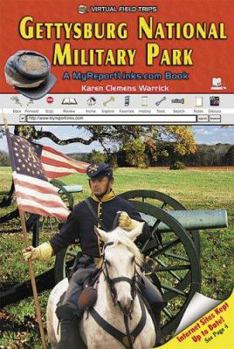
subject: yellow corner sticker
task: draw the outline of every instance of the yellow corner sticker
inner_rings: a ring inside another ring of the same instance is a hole
[[[233,325],[234,313],[233,309],[234,303],[234,291],[228,299],[221,303],[181,332],[174,337],[173,339],[161,346],[161,348],[170,349],[176,349],[174,348],[183,349],[229,349],[233,348],[234,344],[234,332]]]

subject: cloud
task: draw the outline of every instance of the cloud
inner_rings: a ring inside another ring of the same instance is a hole
[[[227,143],[234,144],[234,127],[232,126],[225,128],[223,128],[219,126],[193,126],[194,136],[197,143],[215,144],[218,143]]]

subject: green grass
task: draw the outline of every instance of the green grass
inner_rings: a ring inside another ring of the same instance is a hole
[[[122,168],[115,171],[115,189],[116,193],[124,192],[128,190],[139,189],[149,189],[163,192],[171,196],[183,204],[189,209],[215,209],[222,208],[228,210],[229,228],[211,231],[204,231],[200,233],[201,241],[202,293],[210,297],[221,299],[228,297],[232,289],[233,282],[231,278],[233,274],[232,259],[232,238],[234,231],[234,169],[205,171],[194,169],[171,171],[159,168],[139,169]],[[24,280],[28,278],[28,269],[27,264],[23,262],[21,251],[24,245],[21,233],[20,234],[1,235],[0,274],[0,285]],[[32,326],[31,331],[15,333],[11,331],[3,333],[0,337],[0,348],[10,344],[9,348],[40,348],[40,344],[36,330]],[[32,299],[28,299],[4,308],[9,316],[8,320],[20,324],[24,322],[29,318],[32,324],[34,315]],[[61,179],[67,184],[82,184],[84,189],[83,193],[74,195],[75,203],[89,196],[89,188],[86,176],[82,175],[73,175]],[[9,189],[11,181],[11,170],[7,168],[0,168],[0,192]],[[39,273],[53,265],[53,260],[49,263],[34,263],[35,272]],[[45,311],[48,292],[44,292],[40,297],[43,315]],[[44,231],[41,237],[41,241],[46,241],[51,234]],[[11,209],[1,209],[0,214],[2,216]],[[0,310],[0,319],[5,316]]]

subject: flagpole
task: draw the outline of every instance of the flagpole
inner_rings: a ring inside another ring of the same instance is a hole
[[[33,293],[34,302],[36,314],[39,327],[42,345],[42,349],[47,349],[44,330],[43,327],[41,311],[38,295],[34,272],[33,268],[32,261],[30,258],[28,261],[29,271],[31,282],[32,289]],[[19,207],[18,209],[21,222],[24,241],[25,247],[26,249],[29,245],[29,243],[27,231],[25,217],[24,213]],[[4,115],[3,117],[5,129],[6,131],[8,128],[8,124],[6,116]]]
[[[41,337],[42,347],[43,349],[47,349],[44,330],[42,320],[41,310],[38,295],[34,272],[33,268],[32,261],[30,258],[28,261],[30,278],[33,292],[34,303],[40,332]],[[22,210],[19,209],[19,214],[22,226],[23,235],[26,249],[29,245],[28,236],[26,227],[25,216]]]

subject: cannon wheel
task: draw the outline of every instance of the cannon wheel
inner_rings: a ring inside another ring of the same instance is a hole
[[[163,309],[162,328],[162,333],[164,337],[170,335],[177,328],[187,306],[195,293],[200,290],[201,279],[201,275],[199,257],[194,242],[180,223],[165,211],[155,206],[145,203],[134,201],[134,205],[138,212],[145,214],[144,220],[147,216],[156,218],[157,227],[161,221],[166,224],[171,228],[171,232],[161,233],[162,241],[158,241],[156,233],[145,245],[140,247],[142,252],[147,257],[146,262],[146,272],[148,267],[148,274],[154,284],[158,287],[158,279],[163,293],[163,299],[167,302],[167,306]]]
[[[79,251],[81,255],[81,250],[79,245],[78,244],[76,245],[72,245],[62,250],[58,253],[56,255],[54,269],[54,276],[55,282],[56,284],[69,275],[69,273],[74,263],[76,257],[79,253]]]
[[[59,188],[59,194],[61,198],[66,205],[69,210],[71,210],[74,204],[74,199],[71,193],[67,192],[65,188],[64,189],[65,183],[61,181],[56,179],[53,179],[49,182],[52,184],[56,187]],[[53,217],[47,217],[41,216],[40,219],[40,226],[43,231],[43,229],[47,230],[49,229],[53,231],[56,231],[58,226],[60,222],[57,218]]]
[[[193,241],[179,222],[165,211],[159,208],[149,204],[140,202],[134,202],[136,209],[141,213],[156,218],[158,222],[163,222],[171,228],[171,232],[162,234],[162,243],[159,245],[157,239],[152,239],[142,252],[148,257],[146,264],[147,275],[149,276],[154,284],[158,285],[158,281],[160,282],[164,300],[168,305],[163,309],[162,324],[162,333],[165,338],[173,333],[178,326],[181,319],[194,293],[199,291],[201,282],[200,267],[198,255]],[[75,257],[79,248],[77,244],[61,251],[56,257],[55,266],[55,279],[57,283],[66,276],[74,262]],[[189,283],[181,291],[180,283],[189,272]]]
[[[130,201],[134,200],[139,199],[144,203],[148,203],[158,207],[164,210],[186,210],[185,206],[173,198],[161,192],[152,190],[131,190],[133,191],[128,191],[121,194],[119,196],[125,199]],[[198,230],[194,230],[189,232],[193,240],[197,250],[197,253],[200,254],[200,241],[199,232]]]
[[[161,192],[150,190],[132,190],[134,191],[129,191],[119,195],[124,199],[128,200],[134,204],[136,199],[140,200],[143,205],[140,206],[144,208],[144,204],[148,202],[149,204],[160,208],[164,210],[187,210],[183,205],[173,198]],[[200,239],[198,230],[188,231],[186,229],[186,232],[192,239],[199,257],[200,254]],[[181,291],[186,288],[190,282],[190,270],[180,281],[177,286]],[[157,232],[159,240],[161,239],[161,234]]]
[[[5,191],[0,191],[0,207],[5,207],[5,201],[7,201],[7,192]]]

